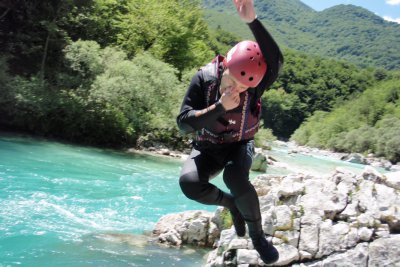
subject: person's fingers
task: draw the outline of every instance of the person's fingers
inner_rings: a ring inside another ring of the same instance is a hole
[[[233,97],[233,101],[236,103],[240,102],[240,98],[238,94],[235,94]]]

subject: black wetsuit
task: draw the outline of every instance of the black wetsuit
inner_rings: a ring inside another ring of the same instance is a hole
[[[250,139],[236,142],[217,144],[206,142],[194,142],[193,149],[182,169],[180,179],[180,185],[183,192],[187,197],[204,204],[225,206],[230,209],[236,206],[248,224],[250,236],[259,234],[261,230],[261,217],[257,195],[254,188],[249,180],[249,171],[252,163],[254,152],[254,141]],[[180,113],[176,119],[181,132],[188,133],[198,131],[211,124],[218,123],[218,118],[226,112],[220,103],[216,103],[216,108],[196,117],[195,112],[207,108],[205,101],[203,76],[201,70],[194,75],[182,104]],[[267,72],[257,87],[248,89],[252,99],[251,105],[253,112],[258,101],[265,90],[277,79],[278,73],[283,63],[283,57],[278,46],[258,19],[248,24],[259,45],[267,64]],[[224,182],[230,190],[230,194],[222,191],[208,181],[223,170]]]

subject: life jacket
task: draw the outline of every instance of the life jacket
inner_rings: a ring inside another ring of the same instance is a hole
[[[195,140],[199,142],[206,141],[217,144],[229,143],[252,139],[258,130],[260,121],[261,111],[261,99],[257,100],[255,109],[250,107],[252,103],[254,103],[255,94],[254,89],[251,88],[240,94],[240,103],[238,107],[232,110],[227,111],[225,114],[218,118],[216,122],[207,126],[196,133]],[[223,70],[220,66],[224,58],[221,56],[217,56],[213,61],[202,68],[201,69],[203,81],[203,87],[205,99],[204,100],[207,107],[217,102],[220,98],[219,89],[221,79],[221,75]]]

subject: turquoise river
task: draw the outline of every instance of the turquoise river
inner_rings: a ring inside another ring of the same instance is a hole
[[[160,217],[166,214],[198,209],[214,211],[215,207],[201,205],[187,199],[181,193],[177,182],[182,162],[177,160],[139,155],[112,150],[79,146],[18,135],[0,133],[0,267],[11,266],[180,266],[196,267],[204,265],[207,251],[188,247],[179,249],[162,247],[147,241],[150,233]],[[295,155],[288,155],[284,148],[279,148],[270,152],[277,160],[290,162],[307,170],[317,166],[316,172],[325,173],[332,172],[337,166],[346,167],[356,172],[362,170],[363,166],[345,163],[329,158]],[[283,174],[287,173],[288,169],[270,168],[268,173]],[[217,178],[213,182],[222,187],[221,179]],[[254,178],[258,173],[251,173]]]

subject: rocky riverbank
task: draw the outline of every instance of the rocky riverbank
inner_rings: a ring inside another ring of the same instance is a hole
[[[371,167],[366,167],[362,175],[355,175],[347,171],[339,169],[328,177],[322,177],[300,174],[282,176],[260,175],[252,181],[258,193],[262,212],[264,231],[273,236],[273,241],[280,253],[280,261],[270,266],[358,266],[362,267],[383,266],[400,266],[400,172],[394,172],[383,175]],[[247,236],[243,238],[237,237],[224,210],[219,207],[215,213],[195,211],[167,215],[161,218],[152,233],[158,242],[178,247],[186,244],[212,248],[205,265],[206,267],[227,266],[264,266]]]
[[[388,171],[400,171],[400,162],[395,164],[384,158],[377,157],[373,154],[363,155],[359,153],[342,153],[325,150],[303,146],[298,145],[294,142],[284,142],[276,141],[275,145],[279,146],[283,146],[287,147],[289,154],[295,154],[300,153],[306,155],[313,156],[318,155],[332,158],[348,162],[365,165],[369,165],[376,168],[380,168],[384,169]]]
[[[321,156],[353,163],[365,165],[369,165],[376,168],[381,168],[391,172],[400,171],[400,163],[394,164],[383,158],[376,157],[372,154],[364,156],[364,155],[357,153],[340,153],[303,146],[298,145],[293,142],[287,142],[275,141],[273,143],[273,147],[285,147],[288,154],[301,154],[312,157]],[[157,156],[177,159],[180,160],[185,160],[190,152],[190,148],[185,151],[178,151],[170,149],[161,144],[153,144],[153,146],[142,146],[138,148],[133,148],[127,149],[127,152],[145,155]],[[253,171],[263,172],[267,171],[267,165],[280,167],[286,169],[291,169],[288,163],[278,161],[269,155],[269,151],[260,148],[256,148],[256,153],[252,168]]]

